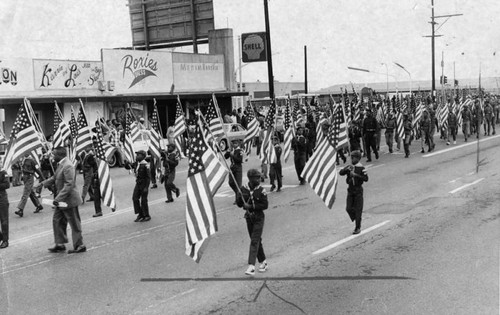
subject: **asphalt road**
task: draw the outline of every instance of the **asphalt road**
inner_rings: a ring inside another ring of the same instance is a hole
[[[227,185],[222,186],[216,198],[219,232],[211,238],[200,264],[195,264],[185,253],[185,196],[186,160],[181,161],[176,181],[181,189],[181,197],[166,205],[163,187],[150,191],[151,222],[135,223],[131,200],[134,177],[123,169],[112,169],[118,209],[114,214],[104,207],[104,217],[92,218],[94,210],[91,202],[80,208],[87,252],[82,254],[51,254],[46,250],[53,245],[51,224],[52,210],[46,207],[40,214],[33,214],[34,207],[28,202],[23,219],[13,214],[21,193],[21,186],[9,189],[11,238],[9,248],[0,251],[0,314],[499,314],[499,232],[500,136],[481,138],[479,159],[483,162],[476,173],[476,142],[464,143],[460,137],[457,145],[446,146],[436,135],[436,152],[422,154],[416,141],[412,146],[412,155],[406,160],[401,150],[389,155],[384,145],[380,159],[366,164],[370,180],[365,185],[365,203],[361,235],[351,235],[354,226],[345,212],[346,183],[341,176],[333,209],[328,210],[309,186],[298,186],[292,160],[284,165],[284,191],[270,194],[263,241],[270,268],[267,272],[250,277],[244,275],[249,242],[242,210],[233,206],[233,194]],[[243,169],[260,165],[255,157],[250,157]]]

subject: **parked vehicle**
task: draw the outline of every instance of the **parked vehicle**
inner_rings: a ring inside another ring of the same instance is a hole
[[[233,140],[239,140],[243,141],[245,138],[247,132],[245,128],[240,124],[236,123],[225,123],[227,124],[223,124],[223,128],[225,132],[225,133],[219,141],[220,150],[225,151],[229,149]]]

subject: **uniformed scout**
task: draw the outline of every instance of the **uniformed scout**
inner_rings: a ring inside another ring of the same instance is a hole
[[[238,189],[242,184],[242,169],[243,155],[243,151],[240,147],[240,140],[236,139],[232,141],[232,149],[224,154],[225,159],[230,159],[231,164],[230,169],[232,176],[230,174],[228,181],[229,185],[235,193],[235,200],[237,196]]]
[[[178,153],[177,155],[175,144],[171,143],[167,145],[167,152],[163,156],[164,175],[163,179],[165,183],[165,188],[167,199],[165,202],[168,203],[173,202],[172,192],[175,192],[177,199],[180,195],[180,191],[174,183],[176,170],[175,169],[178,164],[179,160]]]
[[[368,180],[368,176],[365,167],[360,163],[361,155],[360,151],[353,151],[351,154],[352,165],[348,165],[339,171],[339,175],[343,176],[347,175],[346,181],[348,185],[348,190],[346,205],[346,210],[350,217],[351,221],[355,221],[355,228],[352,234],[359,234],[361,227],[361,221],[363,206],[363,191],[362,184]]]
[[[149,163],[145,159],[147,154],[145,150],[141,150],[136,153],[136,160],[133,164],[127,163],[125,166],[126,169],[133,169],[136,177],[136,184],[134,188],[132,199],[133,200],[134,212],[137,216],[134,222],[140,222],[152,220],[149,213],[148,202],[148,197],[150,181],[150,176]]]

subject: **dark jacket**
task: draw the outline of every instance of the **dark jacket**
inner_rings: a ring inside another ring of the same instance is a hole
[[[149,165],[149,161],[148,163],[145,159],[140,162],[135,162],[131,164],[126,162],[125,167],[127,169],[133,169],[136,177],[136,184],[139,188],[144,189],[148,188],[150,184],[151,179]]]
[[[368,181],[368,176],[365,167],[358,162],[355,166],[349,165],[345,167],[339,171],[339,175],[343,176],[347,174],[346,180],[347,185],[348,183],[348,192],[357,192],[362,191],[362,184]],[[351,167],[353,167],[353,171],[350,170]],[[358,176],[355,176],[351,173],[354,173]]]
[[[167,174],[170,173],[175,172],[175,169],[179,162],[178,161],[177,155],[175,151],[171,152],[167,152],[164,157],[163,161],[163,165],[165,169],[165,173]]]
[[[10,188],[10,184],[6,171],[0,171],[0,196],[6,196],[6,189]]]
[[[251,206],[251,208],[247,210],[252,213],[253,212],[262,212],[268,208],[268,198],[265,190],[262,186],[258,186],[251,190],[248,185],[244,185],[240,187],[241,191],[241,195],[238,191],[236,202],[238,207],[242,208],[245,202],[249,203]]]

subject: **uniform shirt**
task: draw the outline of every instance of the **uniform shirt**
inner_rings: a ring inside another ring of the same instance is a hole
[[[364,119],[363,124],[363,131],[365,134],[368,133],[373,133],[377,131],[378,129],[378,124],[375,118],[373,117],[368,117]]]
[[[396,119],[393,115],[392,117],[387,119],[386,124],[386,130],[389,131],[393,131],[396,127]]]
[[[173,152],[168,152],[167,151],[166,156],[163,162],[163,166],[165,167],[165,173],[168,173],[175,172],[175,168],[178,164],[178,160],[177,155],[175,151],[171,151]]]
[[[136,177],[136,185],[137,185],[143,189],[148,188],[150,183],[151,178],[150,176],[149,161],[148,163],[145,159],[140,162],[135,162],[131,164],[129,163],[125,164],[125,168],[128,169],[133,169]]]
[[[243,161],[243,153],[241,148],[237,147],[232,152],[226,152],[224,155],[224,156],[227,160],[229,158],[231,162],[231,166],[241,165]]]
[[[344,168],[339,171],[339,175],[343,176],[347,174],[346,181],[347,185],[348,183],[348,192],[355,192],[361,190],[362,190],[362,183],[368,181],[368,176],[365,167],[359,162],[353,166],[354,168],[353,172],[361,177],[356,176],[356,177],[352,175],[351,171],[349,170],[349,166],[344,167]]]
[[[280,145],[278,144],[277,143],[274,147],[276,153],[277,161],[276,163],[271,163],[271,165],[275,165],[280,166],[281,164],[281,159],[282,149]]]
[[[26,157],[28,158],[25,158],[23,163],[22,166],[22,170],[24,174],[31,174],[33,175],[36,171],[37,173],[39,172],[37,168],[36,162],[30,157]]]
[[[251,207],[248,211],[251,212],[262,212],[268,208],[268,199],[267,194],[265,190],[262,186],[258,185],[252,189],[250,189],[249,185],[243,185],[240,189],[242,194],[238,193],[236,202],[238,207],[242,208],[245,202],[249,203]],[[244,215],[247,217],[247,214]]]
[[[299,135],[292,139],[292,147],[294,151],[295,154],[306,153],[307,149],[307,141],[305,137],[303,135]]]

